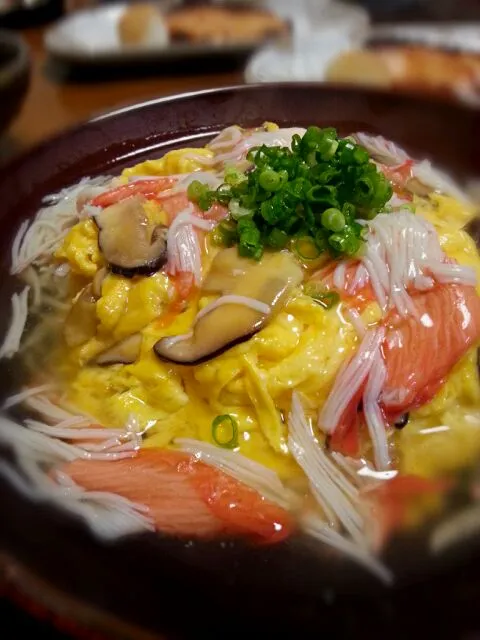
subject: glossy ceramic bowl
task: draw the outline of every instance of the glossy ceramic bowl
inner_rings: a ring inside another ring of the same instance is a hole
[[[19,111],[25,97],[28,87],[30,72],[30,66],[28,48],[22,39],[17,35],[11,32],[5,31],[0,31],[0,134],[7,129],[14,117]]]
[[[21,590],[62,616],[122,638],[197,637],[207,638],[268,637],[308,638],[313,637],[416,637],[423,623],[428,638],[439,626],[441,637],[460,637],[455,616],[460,616],[463,627],[476,624],[476,600],[480,583],[480,563],[472,560],[466,569],[458,569],[466,557],[451,556],[426,577],[424,558],[417,545],[415,554],[409,544],[392,560],[399,582],[387,590],[344,559],[313,555],[300,545],[287,543],[269,547],[211,543],[188,544],[152,534],[137,536],[108,545],[99,543],[76,520],[48,505],[28,502],[3,481],[0,485],[0,543],[4,567],[11,579]],[[382,134],[406,147],[414,156],[434,158],[438,165],[464,178],[480,176],[480,113],[462,105],[400,95],[321,85],[261,85],[214,90],[151,101],[102,116],[65,133],[19,158],[0,177],[0,242],[3,259],[0,279],[4,284],[0,299],[5,306],[13,284],[7,277],[9,250],[13,235],[22,219],[34,214],[43,196],[89,175],[118,172],[122,168],[176,147],[201,145],[222,128],[236,122],[248,128],[269,119],[285,126],[314,124],[336,126],[342,134],[361,129]],[[2,396],[16,388],[14,372],[3,360],[0,371]],[[0,314],[0,332],[9,318]]]

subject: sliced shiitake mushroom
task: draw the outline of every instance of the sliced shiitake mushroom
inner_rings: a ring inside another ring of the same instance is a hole
[[[92,292],[94,296],[98,299],[102,296],[102,286],[103,282],[108,274],[107,268],[103,267],[98,270],[93,279],[92,284]]]
[[[94,217],[96,223],[99,229],[99,247],[105,259],[109,264],[112,272],[127,277],[132,277],[137,274],[150,275],[156,272],[167,261],[167,228],[150,223],[143,208],[144,199],[140,196],[133,196],[108,207]]]
[[[476,244],[478,250],[480,251],[480,214],[475,216],[466,226],[465,229],[471,236],[474,240]]]
[[[140,333],[138,333],[127,337],[111,347],[104,351],[94,358],[92,364],[102,365],[103,366],[115,364],[132,364],[139,358],[142,341],[142,337]]]
[[[64,326],[64,337],[66,342],[69,347],[77,347],[86,342],[95,336],[97,327],[96,304],[96,298],[92,290],[92,285],[90,284],[83,289],[73,304],[66,318]]]
[[[161,359],[180,364],[198,364],[208,360],[237,344],[248,339],[266,325],[270,318],[284,306],[292,289],[302,281],[302,271],[292,256],[286,252],[265,255],[259,263],[240,258],[236,248],[224,250],[217,255],[205,283],[204,292],[215,292],[249,297],[269,305],[271,313],[266,315],[243,304],[228,303],[214,309],[197,320],[190,335],[164,338],[156,343],[154,347],[155,352]]]

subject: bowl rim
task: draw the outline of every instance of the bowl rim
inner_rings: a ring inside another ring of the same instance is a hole
[[[399,88],[387,88],[367,87],[351,84],[344,84],[332,82],[312,81],[291,82],[287,81],[273,81],[266,82],[245,83],[211,87],[198,90],[194,90],[154,97],[138,102],[121,104],[95,114],[86,120],[81,121],[45,140],[45,142],[51,141],[59,135],[73,129],[77,129],[89,123],[94,123],[133,111],[142,109],[157,104],[180,101],[210,94],[220,94],[234,91],[241,93],[264,89],[292,90],[298,89],[326,90],[326,91],[334,89],[340,92],[353,93],[361,92],[370,95],[383,96],[388,99],[393,96],[397,96],[424,104],[448,104],[462,110],[480,112],[477,106],[449,95],[422,94],[417,91],[410,91]]]
[[[9,85],[12,81],[23,73],[29,67],[29,49],[24,39],[19,35],[8,30],[0,29],[0,42],[5,44],[12,49],[13,56],[6,63],[0,67],[0,89]]]
[[[480,109],[472,104],[449,95],[422,94],[417,92],[394,88],[363,87],[351,84],[342,84],[327,82],[301,81],[303,82],[267,82],[232,84],[221,86],[215,86],[159,96],[153,96],[144,100],[131,102],[127,100],[111,107],[92,112],[89,117],[83,118],[46,135],[32,144],[22,148],[2,164],[2,170],[16,171],[22,164],[75,134],[81,133],[92,126],[132,112],[139,112],[152,106],[191,100],[210,95],[227,95],[232,92],[240,94],[272,89],[284,91],[289,91],[298,89],[330,92],[334,90],[340,93],[354,94],[361,93],[368,97],[384,98],[388,101],[398,96],[402,101],[414,102],[421,107],[449,106],[460,112],[471,113],[477,116],[480,123]],[[5,32],[0,28],[0,37]],[[28,56],[28,45],[24,47]],[[0,176],[0,184],[4,181]]]

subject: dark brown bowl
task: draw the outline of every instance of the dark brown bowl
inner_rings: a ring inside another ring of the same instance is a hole
[[[29,83],[30,71],[30,65],[28,49],[23,40],[16,34],[6,31],[0,31],[0,134],[7,129],[10,124],[19,111],[25,97]]]
[[[0,484],[0,547],[9,574],[22,590],[68,617],[80,619],[93,627],[112,630],[117,638],[151,638],[168,631],[168,637],[254,637],[266,633],[268,637],[362,637],[368,633],[383,638],[417,637],[424,623],[427,634],[459,638],[457,623],[467,630],[476,624],[476,599],[480,590],[479,561],[472,559],[468,567],[459,569],[460,557],[447,558],[444,564],[426,572],[425,558],[417,546],[415,555],[408,545],[391,560],[399,578],[396,586],[387,590],[345,560],[311,556],[303,546],[288,542],[272,547],[254,548],[240,544],[197,543],[189,545],[149,533],[108,545],[100,544],[77,521],[47,505],[29,503],[2,480]],[[314,85],[264,85],[228,88],[154,100],[96,118],[49,141],[16,160],[0,176],[0,238],[4,288],[0,298],[5,309],[13,283],[6,277],[11,240],[21,220],[34,214],[43,196],[88,175],[115,172],[144,158],[159,155],[174,147],[201,145],[219,129],[236,122],[249,127],[270,119],[282,125],[334,125],[344,134],[360,129],[383,134],[408,148],[415,156],[434,158],[437,164],[464,178],[480,175],[480,112],[458,104],[359,89]],[[0,370],[3,396],[16,386],[14,369],[3,360]],[[0,333],[8,319],[6,313],[0,315]]]

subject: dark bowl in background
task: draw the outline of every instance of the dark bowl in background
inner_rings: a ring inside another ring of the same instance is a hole
[[[469,547],[463,555],[446,558],[445,564],[427,572],[423,554],[406,546],[401,556],[391,559],[400,578],[395,588],[385,589],[347,562],[313,558],[306,550],[288,542],[271,548],[197,543],[189,545],[149,533],[106,545],[98,542],[70,516],[42,503],[31,504],[2,481],[0,492],[0,565],[22,591],[63,615],[123,638],[157,638],[166,631],[168,638],[201,637],[215,638],[260,636],[283,638],[354,637],[417,637],[422,627],[429,630],[427,636],[458,638],[460,629],[478,632],[477,603],[480,586],[480,563]],[[14,283],[7,276],[11,241],[22,220],[34,214],[44,196],[86,176],[114,173],[145,158],[160,155],[175,147],[203,145],[216,131],[235,122],[247,127],[271,120],[285,126],[314,124],[336,126],[343,135],[359,129],[380,133],[406,147],[414,156],[434,159],[438,165],[463,178],[480,177],[480,112],[456,103],[369,90],[324,85],[302,84],[234,87],[154,100],[107,114],[57,136],[17,159],[0,176],[0,283],[0,304],[7,308]],[[0,400],[16,387],[15,371],[10,362],[0,362]],[[8,313],[0,315],[0,336],[8,321]]]
[[[5,30],[0,30],[0,134],[6,130],[18,113],[25,98],[29,83],[30,73],[30,64],[28,47],[19,35]]]

